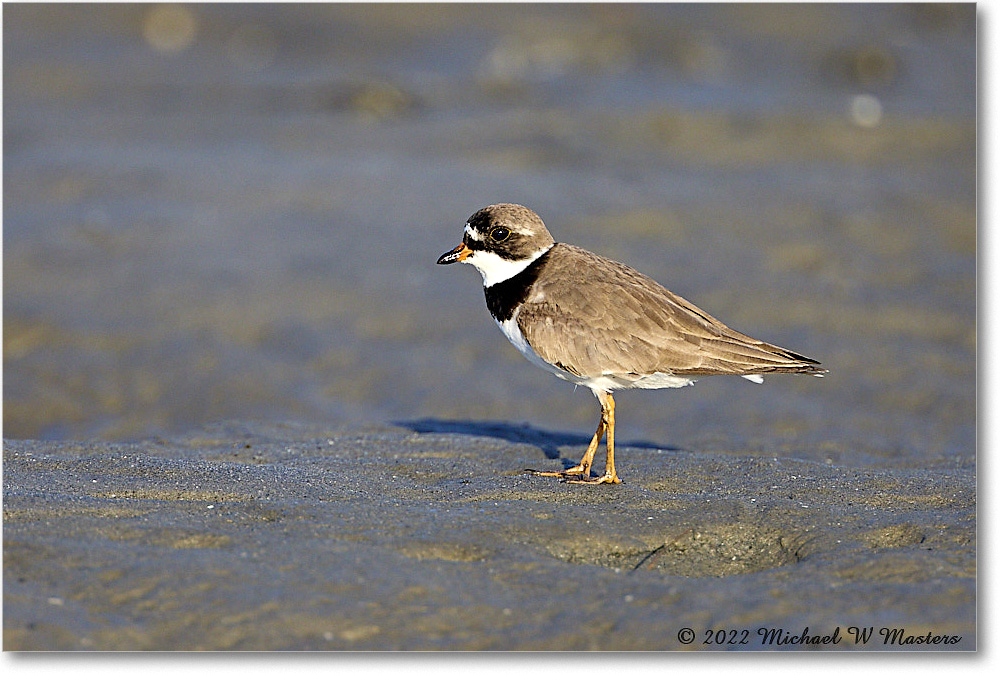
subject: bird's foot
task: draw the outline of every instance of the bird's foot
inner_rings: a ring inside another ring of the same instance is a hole
[[[564,479],[574,478],[586,476],[589,477],[589,467],[583,467],[583,465],[579,465],[560,471],[544,471],[532,469],[524,469],[525,472],[535,476],[556,477]]]
[[[607,473],[597,478],[586,475],[582,475],[563,478],[563,482],[574,484],[582,484],[593,485],[609,483],[612,484],[623,482],[614,474],[607,474]]]

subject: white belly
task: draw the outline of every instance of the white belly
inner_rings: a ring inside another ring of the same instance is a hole
[[[547,362],[536,353],[525,338],[516,321],[517,313],[510,319],[503,322],[495,321],[502,332],[516,349],[531,363],[565,380],[581,385],[581,379]]]

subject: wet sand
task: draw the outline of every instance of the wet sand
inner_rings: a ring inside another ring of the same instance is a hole
[[[12,4],[4,7],[4,207],[3,220],[4,648],[14,649],[760,649],[759,627],[842,638],[819,649],[885,649],[879,629],[962,637],[956,644],[906,644],[909,649],[974,649],[976,596],[976,5],[938,5],[187,5],[163,15],[157,5]],[[498,201],[522,202],[540,213],[555,237],[630,264],[742,332],[817,359],[832,371],[826,378],[708,379],[683,390],[616,395],[622,486],[592,489],[521,474],[579,459],[598,418],[594,398],[528,365],[492,325],[475,271],[434,266],[474,210]],[[707,630],[736,630],[736,644],[703,644]],[[854,646],[849,626],[874,628],[867,645]]]
[[[975,474],[972,466],[869,470],[777,457],[712,457],[669,448],[621,446],[616,456],[625,482],[617,486],[578,486],[524,474],[522,468],[561,468],[585,449],[577,437],[522,427],[469,423],[462,433],[385,428],[351,431],[292,426],[223,425],[186,436],[134,444],[5,442],[4,649],[315,650],[329,649],[394,650],[975,649]],[[839,636],[839,643],[806,645],[763,643],[770,628],[797,636]],[[954,643],[886,645],[881,630],[900,630],[898,640],[927,635]],[[850,627],[875,630],[867,644],[856,644]],[[695,631],[691,645],[678,641],[683,628]]]

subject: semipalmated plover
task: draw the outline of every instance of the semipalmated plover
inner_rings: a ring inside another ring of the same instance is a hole
[[[529,361],[567,381],[590,388],[601,403],[601,418],[592,440],[579,465],[562,471],[529,471],[536,475],[559,477],[570,483],[620,483],[614,464],[615,403],[611,391],[630,388],[654,389],[683,387],[709,375],[737,375],[761,384],[765,373],[801,373],[819,376],[827,372],[817,361],[739,333],[636,270],[573,245],[556,243],[538,215],[522,205],[497,203],[475,212],[466,224],[462,243],[439,258],[437,264],[469,263],[482,273],[487,308],[506,337]],[[605,432],[608,438],[605,475],[593,478],[589,471],[596,451]]]

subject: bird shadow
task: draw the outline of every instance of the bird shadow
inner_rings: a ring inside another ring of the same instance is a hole
[[[547,459],[560,459],[567,468],[576,464],[575,460],[560,456],[560,447],[586,445],[590,443],[593,435],[539,429],[526,423],[520,425],[495,421],[447,420],[435,418],[423,418],[414,420],[394,421],[393,424],[418,433],[442,433],[461,434],[500,439],[512,442],[534,445],[542,451]],[[627,447],[669,451],[679,451],[679,448],[643,440],[635,441],[617,440],[616,447]]]

